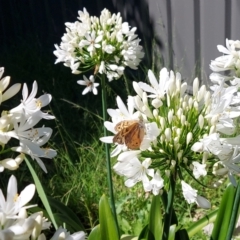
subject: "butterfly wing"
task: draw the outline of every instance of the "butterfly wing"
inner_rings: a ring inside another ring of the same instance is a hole
[[[125,143],[128,148],[133,150],[135,149],[139,149],[140,146],[144,136],[145,130],[144,132],[144,127],[143,127],[138,123],[134,125],[134,126],[126,135],[124,141],[125,139]]]

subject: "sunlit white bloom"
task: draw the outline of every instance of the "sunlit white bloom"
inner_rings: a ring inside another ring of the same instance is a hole
[[[4,68],[2,66],[0,69],[0,100],[0,104],[5,101],[9,99],[15,95],[20,90],[21,86],[22,85],[18,83],[13,85],[7,90],[6,90],[10,82],[10,78],[11,77],[7,76],[1,79],[2,76],[4,72]]]
[[[0,222],[2,227],[8,220],[9,219],[14,219],[18,218],[18,214],[22,208],[28,208],[32,206],[25,206],[32,198],[35,192],[35,185],[33,184],[28,185],[18,196],[17,187],[17,182],[16,178],[12,175],[9,180],[8,185],[7,191],[7,195],[6,200],[0,188],[0,211],[1,212],[0,217]]]
[[[17,114],[15,113],[22,114],[24,111],[24,114],[28,117],[32,115],[33,114],[37,115],[41,120],[41,118],[48,119],[54,119],[55,117],[45,112],[42,112],[41,109],[50,103],[50,102],[52,98],[50,94],[44,94],[38,98],[36,98],[37,90],[38,90],[38,86],[36,81],[35,80],[32,87],[32,91],[29,96],[28,93],[28,88],[26,84],[23,85],[22,96],[23,98],[20,105],[10,110],[10,113]]]
[[[3,172],[4,170],[5,169],[14,170],[18,169],[19,165],[21,164],[24,159],[24,154],[19,154],[15,159],[11,158],[7,158],[5,159],[0,161],[0,172]]]
[[[66,31],[61,40],[60,46],[55,45],[56,50],[53,52],[57,59],[55,63],[63,62],[65,66],[70,67],[73,73],[76,74],[90,70],[94,70],[94,76],[96,73],[105,74],[109,81],[120,78],[123,74],[125,67],[129,67],[136,70],[144,56],[141,45],[139,45],[140,41],[136,33],[136,28],[132,28],[126,23],[122,23],[122,18],[120,13],[112,15],[106,8],[101,13],[100,17],[90,17],[86,9],[83,11],[79,11],[79,21],[72,23],[66,23]]]
[[[240,52],[239,50],[240,48],[238,39],[237,41],[235,41],[226,39],[226,47],[219,45],[217,46],[218,50],[224,54],[226,54],[220,57],[219,57],[212,61],[211,62],[210,67],[212,70],[216,72],[230,70],[234,70],[239,71]]]
[[[120,162],[116,163],[113,168],[116,172],[118,174],[126,177],[128,179],[125,181],[125,185],[130,188],[131,187],[132,187],[138,182],[142,181],[144,189],[146,192],[151,191],[152,187],[148,177],[149,176],[153,177],[154,175],[154,169],[148,169],[151,163],[151,159],[149,158],[146,159],[142,162],[140,162],[138,158],[136,157],[135,157],[128,161]]]
[[[159,99],[159,101],[164,98],[164,93],[165,95],[168,86],[169,74],[166,68],[162,68],[164,69],[161,69],[159,77],[159,83],[151,70],[148,71],[148,77],[151,84],[151,86],[143,82],[139,82],[138,85],[145,91],[149,93],[151,93],[147,96],[151,98],[155,98]]]
[[[158,195],[160,191],[164,186],[164,181],[161,176],[160,173],[160,172],[161,171],[157,170],[152,179],[150,182],[152,186],[152,192],[154,195]]]
[[[72,234],[65,229],[61,227],[57,229],[55,233],[51,239],[52,240],[85,240],[86,238],[86,234],[82,231],[77,232]]]
[[[193,174],[196,179],[200,178],[200,176],[206,176],[207,173],[206,168],[206,164],[201,164],[198,162],[194,161],[192,162],[193,166]]]
[[[93,92],[94,95],[97,95],[98,93],[97,87],[99,86],[99,83],[95,83],[95,80],[93,75],[90,76],[89,79],[84,75],[83,76],[84,80],[78,80],[77,82],[78,84],[86,86],[87,87],[83,90],[82,94],[84,95],[88,93],[89,92]]]
[[[201,196],[200,197],[197,193],[197,190],[194,189],[188,184],[182,180],[181,183],[182,187],[183,195],[186,201],[190,204],[195,202],[196,203],[201,207],[207,209],[211,207],[211,205],[209,201]]]
[[[102,46],[99,44],[102,40],[103,36],[102,35],[98,35],[96,38],[96,33],[97,32],[93,31],[89,34],[90,33],[86,33],[85,36],[86,40],[84,39],[81,40],[79,44],[80,47],[83,47],[88,46],[87,49],[90,53],[94,52],[95,48],[99,48]]]
[[[33,142],[28,140],[29,139],[21,139],[20,144],[18,147],[12,147],[11,149],[14,151],[27,154],[28,155],[34,160],[36,160],[40,167],[47,173],[47,170],[41,158],[46,158],[50,159],[54,158],[57,154],[58,153],[54,150],[49,148],[41,148],[42,140]],[[44,141],[46,140],[45,138]]]

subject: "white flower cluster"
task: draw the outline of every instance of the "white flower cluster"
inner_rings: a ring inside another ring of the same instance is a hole
[[[217,47],[219,51],[225,55],[218,57],[214,60],[211,61],[210,67],[215,73],[210,74],[210,79],[214,82],[218,82],[218,84],[224,80],[232,80],[232,84],[234,85],[238,84],[240,87],[240,41],[238,40],[235,41],[226,39],[226,47],[219,45]],[[230,75],[226,76],[218,73],[223,71],[230,71]]]
[[[66,23],[66,32],[62,38],[62,41],[59,47],[56,43],[54,53],[57,58],[56,63],[60,62],[64,62],[64,65],[71,68],[73,74],[78,74],[94,68],[94,75],[98,73],[102,74],[106,74],[109,81],[121,77],[126,66],[136,70],[144,54],[142,48],[139,44],[140,40],[135,32],[137,27],[131,28],[126,21],[123,24],[121,14],[112,14],[106,9],[102,10],[100,17],[90,16],[85,7],[84,10],[78,12],[80,20],[73,23]]]
[[[221,85],[215,85],[211,87],[211,91],[207,91],[205,85],[199,87],[199,82],[197,78],[193,81],[193,96],[186,94],[187,83],[181,81],[181,75],[178,73],[168,72],[165,67],[160,71],[159,82],[150,69],[148,73],[150,84],[142,82],[133,82],[133,86],[138,96],[128,96],[127,108],[119,97],[117,97],[118,109],[108,109],[108,112],[112,119],[112,122],[105,122],[105,127],[114,134],[114,136],[102,137],[101,140],[107,143],[115,143],[116,147],[111,153],[112,157],[117,156],[118,163],[113,167],[117,174],[127,177],[125,184],[127,187],[131,187],[141,180],[145,191],[151,191],[155,194],[158,194],[160,190],[169,180],[170,173],[180,177],[184,197],[189,204],[195,202],[202,207],[206,208],[210,207],[210,203],[204,198],[198,195],[196,190],[194,189],[184,181],[182,172],[187,172],[197,180],[207,175],[207,170],[211,170],[216,175],[222,175],[228,173],[232,181],[234,182],[233,174],[240,173],[240,167],[237,165],[240,159],[239,151],[240,147],[240,135],[236,136],[236,130],[237,126],[235,121],[240,114],[240,98],[237,93],[237,86],[226,86],[223,81]],[[230,138],[220,138],[221,133],[222,134],[231,136]],[[216,178],[215,182],[220,180]],[[236,137],[232,137],[233,133]],[[143,136],[140,134],[144,132]]]
[[[46,240],[46,236],[42,231],[50,228],[51,223],[43,216],[43,212],[38,212],[28,215],[26,209],[37,206],[35,205],[25,205],[31,200],[34,195],[35,191],[35,185],[33,184],[28,185],[18,196],[17,187],[17,182],[15,177],[11,176],[9,180],[7,190],[7,195],[5,199],[1,189],[0,190],[0,221],[1,225],[0,234],[0,239],[17,240],[17,239],[26,240],[31,239],[42,240]],[[64,228],[59,228],[55,233],[51,239],[54,240],[62,239],[66,239],[84,240],[86,236],[84,232],[77,232],[71,235]]]
[[[56,156],[56,151],[52,149],[42,147],[49,139],[52,133],[52,129],[47,127],[33,128],[42,119],[54,119],[54,116],[40,110],[49,104],[52,98],[50,94],[44,94],[36,99],[38,87],[36,81],[34,81],[32,91],[29,95],[26,83],[23,85],[22,96],[23,97],[20,104],[16,107],[7,111],[2,111],[0,119],[0,145],[3,147],[2,154],[11,150],[21,153],[15,158],[7,158],[0,161],[0,172],[2,172],[5,168],[11,170],[17,169],[24,158],[24,154],[29,155],[33,159],[35,159],[43,170],[47,172],[45,165],[40,158],[52,158]],[[10,82],[10,77],[5,77],[1,79],[5,68],[0,68],[0,104],[15,95],[21,89],[21,84],[15,84],[7,89]],[[19,141],[19,146],[13,147],[10,149],[6,146],[12,137]]]
[[[240,139],[238,121],[240,114],[240,95],[238,91],[240,84],[239,74],[240,66],[240,40],[235,41],[226,39],[226,49],[224,46],[218,45],[218,50],[226,55],[217,58],[211,62],[210,68],[214,71],[218,72],[221,71],[231,70],[228,76],[223,75],[216,73],[211,73],[210,78],[214,84],[211,88],[213,92],[208,113],[206,117],[212,124],[212,129],[210,133],[206,135],[197,143],[193,146],[192,150],[200,152],[210,153],[217,157],[220,160],[214,164],[213,174],[221,176],[227,174],[235,187],[236,185],[234,174],[240,174],[240,169],[239,165],[240,161]]]

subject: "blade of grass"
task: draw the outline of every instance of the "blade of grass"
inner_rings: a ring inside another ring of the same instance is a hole
[[[25,161],[29,169],[34,180],[37,191],[42,202],[48,214],[53,225],[56,230],[58,229],[57,223],[56,222],[52,211],[46,195],[41,183],[35,171],[30,163],[26,157],[25,156]]]

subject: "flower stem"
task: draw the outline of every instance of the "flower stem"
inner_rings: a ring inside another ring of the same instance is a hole
[[[110,201],[111,207],[113,214],[114,219],[118,230],[118,234],[120,237],[119,233],[119,229],[117,220],[117,216],[116,211],[114,197],[112,179],[111,166],[110,157],[110,153],[109,144],[105,143],[106,164],[107,166],[107,175],[108,185],[110,197]],[[107,119],[107,110],[106,93],[106,89],[105,76],[103,73],[101,77],[102,96],[102,101],[103,117],[103,121],[104,123]],[[107,130],[104,126],[104,136],[106,136],[108,135]]]
[[[167,205],[165,209],[166,209],[165,213],[164,224],[163,235],[162,240],[168,240],[169,232],[172,220],[173,207],[173,203],[175,188],[175,176],[174,178],[173,173],[171,173],[169,181],[169,189],[167,199]]]

